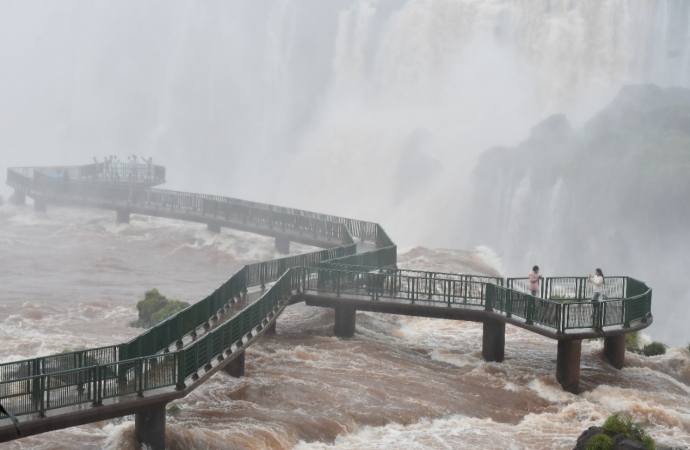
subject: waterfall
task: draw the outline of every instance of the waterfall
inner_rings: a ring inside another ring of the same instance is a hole
[[[577,126],[612,99],[622,85],[633,83],[690,86],[690,4],[682,0],[346,0],[314,3],[297,0],[270,2],[211,0],[202,4],[179,0],[143,4],[132,0],[99,5],[67,0],[59,5],[47,3],[39,11],[14,1],[0,5],[0,39],[8,44],[0,61],[0,152],[4,165],[77,163],[112,153],[150,155],[179,175],[175,188],[200,190],[384,221],[403,244],[458,245],[465,230],[457,223],[471,213],[464,209],[467,179],[481,151],[496,145],[512,145],[525,137],[530,127],[552,113],[564,113]],[[409,167],[422,167],[416,178],[409,175]],[[435,219],[409,221],[409,216]]]

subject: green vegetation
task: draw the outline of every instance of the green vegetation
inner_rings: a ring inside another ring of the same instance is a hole
[[[640,344],[640,337],[639,332],[626,334],[626,350],[646,356],[656,356],[665,354],[667,346],[664,343],[657,341],[652,342],[641,347]]]
[[[642,438],[642,443],[646,446],[648,450],[656,450],[656,447],[655,442],[653,438],[647,434]]]
[[[639,353],[640,349],[640,336],[639,332],[632,332],[634,333],[629,333],[625,335],[626,345],[626,349],[629,351]]]
[[[628,429],[628,417],[620,413],[616,413],[607,419],[602,427],[605,432],[615,434],[621,433],[623,434],[627,433]]]
[[[644,346],[641,353],[645,356],[655,356],[662,355],[666,353],[666,345],[661,342],[655,341],[651,343]]]
[[[613,450],[614,446],[613,442],[610,437],[604,434],[598,434],[591,439],[587,445],[586,450]]]
[[[179,406],[175,403],[173,402],[168,405],[166,409],[166,414],[169,415],[174,415],[178,414],[181,410]]]
[[[176,300],[168,299],[160,294],[158,290],[155,288],[145,292],[145,298],[137,303],[137,308],[139,312],[139,320],[130,324],[130,326],[145,328],[149,328],[157,324],[189,306],[188,303]]]
[[[637,423],[628,415],[624,413],[616,413],[608,418],[605,422],[602,428],[605,433],[612,435],[621,434],[628,438],[644,444],[648,450],[655,450],[656,448],[654,440],[651,436],[649,436],[641,425]],[[587,450],[591,449],[588,445]]]

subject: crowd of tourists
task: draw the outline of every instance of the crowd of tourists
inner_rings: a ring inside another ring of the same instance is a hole
[[[97,168],[97,175],[104,178],[117,180],[123,178],[142,178],[149,179],[154,177],[153,157],[139,159],[136,155],[127,156],[126,162],[115,155],[104,156],[102,163],[94,156],[94,162]]]

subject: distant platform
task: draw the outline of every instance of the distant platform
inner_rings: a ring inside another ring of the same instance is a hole
[[[163,166],[144,163],[143,164],[109,163],[97,163],[75,166],[57,166],[12,168],[8,169],[8,185],[15,187],[20,187],[12,183],[13,179],[16,183],[21,182],[22,178],[30,178],[36,180],[49,180],[95,182],[103,184],[111,184],[125,186],[152,187],[166,183],[166,170]]]

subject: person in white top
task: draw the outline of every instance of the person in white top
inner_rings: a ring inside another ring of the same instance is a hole
[[[593,292],[592,301],[600,301],[603,289],[604,282],[604,278],[603,273],[600,268],[596,268],[594,276],[590,275],[588,276],[589,282],[591,282],[593,286]]]
[[[596,320],[599,315],[599,303],[602,299],[603,286],[605,282],[603,273],[601,269],[597,268],[594,276],[590,275],[588,277],[588,281],[592,283],[593,289],[593,294],[591,300],[593,304],[593,312],[592,317]],[[597,324],[595,322],[595,328],[598,328]]]

